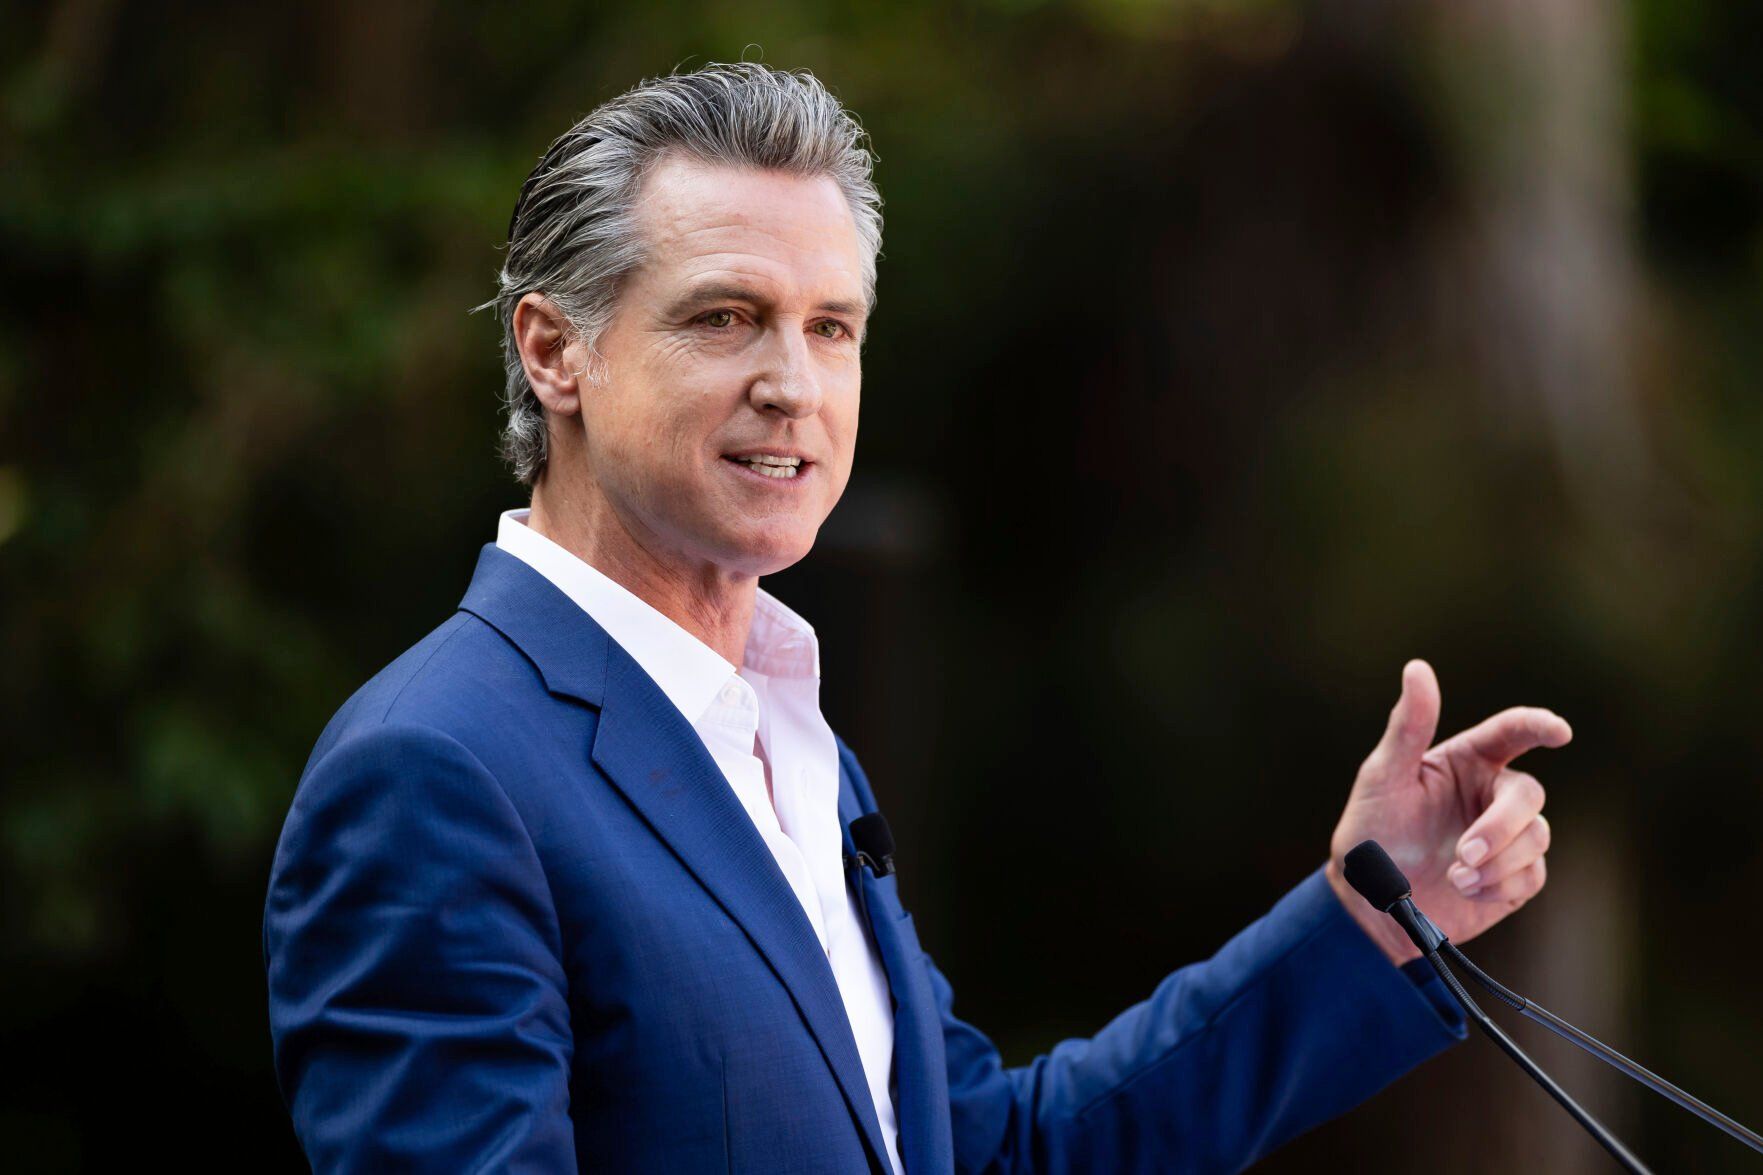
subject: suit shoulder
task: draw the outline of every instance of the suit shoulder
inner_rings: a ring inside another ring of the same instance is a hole
[[[474,736],[494,720],[495,712],[546,690],[537,669],[506,638],[474,615],[462,611],[454,614],[370,678],[338,709],[315,744],[305,772],[340,743],[388,725],[431,728],[468,747],[478,741]]]

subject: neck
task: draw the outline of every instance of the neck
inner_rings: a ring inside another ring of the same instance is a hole
[[[543,475],[533,493],[527,526],[561,546],[668,617],[736,667],[742,665],[756,599],[757,577],[731,574],[708,562],[692,562],[676,555],[664,558],[662,544],[623,520],[598,490],[552,484]]]

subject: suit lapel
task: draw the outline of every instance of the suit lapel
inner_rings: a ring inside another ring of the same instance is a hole
[[[591,756],[597,765],[753,943],[788,990],[820,1048],[858,1122],[875,1165],[887,1166],[879,1127],[843,1001],[817,936],[774,858],[694,729],[641,667],[584,612],[538,572],[491,544],[486,544],[463,608],[496,627],[536,663],[549,689],[600,707]]]
[[[856,871],[869,921],[888,978],[894,1006],[896,1090],[895,1100],[899,1123],[899,1146],[904,1170],[912,1175],[948,1166],[952,1133],[942,1027],[934,996],[914,942],[907,937],[903,920],[895,917],[882,883],[865,867]],[[848,825],[864,813],[841,760],[839,802],[845,854],[855,853]]]

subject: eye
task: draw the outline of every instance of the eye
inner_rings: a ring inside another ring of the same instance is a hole
[[[812,329],[826,339],[837,338],[848,332],[842,324],[834,320],[823,320],[814,324]],[[830,331],[822,328],[831,328]]]
[[[727,309],[717,309],[706,314],[699,320],[712,328],[722,329],[734,324],[734,312]]]

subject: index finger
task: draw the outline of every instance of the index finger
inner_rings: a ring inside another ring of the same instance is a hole
[[[1461,741],[1464,747],[1479,757],[1501,767],[1528,751],[1540,747],[1556,748],[1566,744],[1572,738],[1572,731],[1566,720],[1546,709],[1535,707],[1513,707],[1496,714],[1456,736],[1451,742]]]

